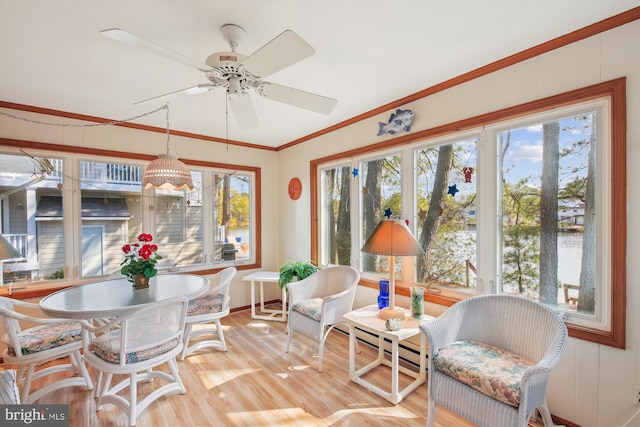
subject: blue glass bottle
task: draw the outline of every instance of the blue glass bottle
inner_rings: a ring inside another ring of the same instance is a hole
[[[378,299],[378,305],[379,309],[390,306],[389,305],[389,281],[387,280],[380,280],[379,283],[379,290],[380,288]]]

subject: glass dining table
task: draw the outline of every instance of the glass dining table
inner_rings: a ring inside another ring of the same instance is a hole
[[[190,300],[206,294],[211,283],[207,277],[189,274],[160,274],[151,280],[149,288],[143,289],[135,289],[126,277],[99,281],[67,288],[51,294],[43,298],[39,303],[42,311],[49,316],[61,318],[81,319],[108,318],[118,316],[134,308],[174,297],[185,296]]]

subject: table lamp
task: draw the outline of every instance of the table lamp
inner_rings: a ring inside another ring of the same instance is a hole
[[[405,223],[401,220],[385,219],[380,222],[362,247],[361,251],[365,253],[389,256],[389,306],[380,310],[378,316],[383,319],[394,318],[405,319],[404,310],[395,308],[395,256],[414,256],[424,254],[424,251],[415,238]]]
[[[21,254],[4,236],[0,235],[0,286],[4,285],[4,276],[3,261],[7,259],[21,258],[22,256]]]

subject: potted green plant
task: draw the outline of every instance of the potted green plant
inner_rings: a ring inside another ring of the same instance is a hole
[[[307,261],[298,261],[288,260],[280,269],[279,279],[278,283],[281,289],[283,288],[296,277],[299,281],[309,276],[318,271],[318,268],[315,262],[311,260]]]

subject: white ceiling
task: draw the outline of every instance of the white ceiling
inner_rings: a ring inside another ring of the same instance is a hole
[[[232,23],[243,27],[248,33],[238,52],[249,55],[286,29],[292,29],[316,49],[316,54],[270,76],[269,81],[338,99],[338,105],[329,117],[251,95],[261,124],[259,129],[240,131],[230,110],[227,136],[224,89],[193,96],[183,94],[170,100],[170,129],[271,147],[277,147],[503,58],[640,5],[640,0],[392,0],[344,0],[124,1],[0,0],[0,100],[110,119],[126,119],[161,107],[166,100],[134,106],[135,102],[209,81],[202,72],[134,47],[118,43],[99,34],[103,29],[120,28],[201,62],[211,53],[230,50],[219,31],[223,24]],[[135,122],[163,128],[166,122],[164,112],[158,112]]]

